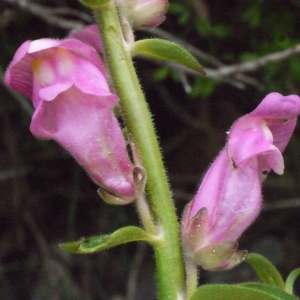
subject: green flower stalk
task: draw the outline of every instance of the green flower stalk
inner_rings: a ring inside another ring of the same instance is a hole
[[[93,7],[95,18],[100,31],[106,61],[112,80],[115,91],[119,97],[124,119],[128,130],[133,136],[141,156],[142,164],[146,171],[147,175],[146,193],[150,208],[158,233],[162,237],[162,242],[154,247],[155,256],[157,268],[156,272],[157,276],[159,299],[163,300],[172,299],[182,299],[184,290],[184,270],[183,261],[178,230],[178,223],[168,182],[164,168],[160,151],[150,113],[138,80],[133,64],[130,49],[124,40],[117,10],[114,2],[111,1],[98,7]]]

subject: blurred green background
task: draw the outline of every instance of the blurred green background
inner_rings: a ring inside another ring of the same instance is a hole
[[[136,57],[136,66],[156,124],[179,216],[187,201],[191,200],[208,166],[224,145],[227,131],[236,119],[254,109],[267,93],[274,91],[284,94],[300,94],[300,0],[255,0],[251,1],[193,0],[171,1],[169,12],[165,22],[158,28],[136,33],[137,39],[148,37],[163,37],[180,43],[193,53],[205,67],[208,76],[204,77],[178,66]],[[53,142],[36,140],[29,131],[32,110],[30,102],[21,95],[13,92],[1,84],[0,131],[0,299],[27,300],[40,300],[85,299],[114,300],[155,299],[155,268],[151,249],[143,244],[131,244],[93,255],[85,256],[72,255],[62,252],[58,247],[59,243],[97,234],[108,233],[122,226],[139,223],[133,206],[119,207],[106,205],[97,195],[96,187],[68,153]],[[258,252],[268,257],[285,276],[293,269],[300,266],[300,196],[300,131],[298,126],[285,154],[286,169],[284,176],[270,175],[263,187],[264,205],[260,216],[240,239],[240,248]],[[0,0],[0,66],[2,75],[18,47],[26,40],[46,37],[63,38],[68,32],[93,22],[90,12],[74,0]],[[201,282],[237,282],[257,279],[254,272],[245,264],[231,271],[215,273],[201,272]],[[296,284],[296,289],[300,294],[300,287]]]

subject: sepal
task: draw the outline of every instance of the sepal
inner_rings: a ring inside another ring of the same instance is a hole
[[[143,167],[139,166],[133,168],[133,178],[135,186],[135,188],[137,196],[140,196],[144,194],[147,177],[146,171]]]
[[[240,251],[236,251],[230,259],[230,260],[227,266],[221,268],[221,270],[229,270],[237,266],[241,263],[246,259],[248,255],[248,251],[246,250],[242,250]]]
[[[189,218],[193,201],[191,201],[186,207],[183,214],[182,223],[182,242],[184,249],[185,255],[197,265],[201,266],[206,270],[213,271],[224,270],[228,270],[233,268],[245,260],[248,251],[237,251],[238,245],[237,241],[226,241],[219,243],[210,243],[206,246],[199,249],[198,245],[206,242],[207,238],[207,233],[209,229],[209,216],[207,208],[203,207],[191,218]]]
[[[199,210],[194,217],[189,219],[191,208],[193,204],[193,200],[186,205],[183,213],[182,224],[182,243],[189,254],[189,250],[194,251],[197,247],[199,243],[204,238],[207,231],[208,225],[208,210],[204,207]]]
[[[213,271],[224,270],[228,270],[236,266],[245,260],[247,255],[247,251],[237,251],[238,246],[238,242],[224,242],[222,243],[210,245],[200,250],[194,254],[194,259],[198,265],[200,265],[206,270]]]
[[[132,200],[123,198],[120,196],[113,193],[113,191],[110,191],[102,187],[100,187],[97,191],[98,195],[108,204],[115,205],[123,205],[128,204],[132,202]],[[146,172],[144,168],[140,166],[133,168],[133,179],[135,191],[135,193],[137,197],[142,194],[144,193],[145,186],[146,182]]]
[[[129,201],[118,196],[113,194],[111,191],[108,191],[102,188],[99,188],[97,191],[98,195],[102,198],[102,200],[108,204],[113,205],[123,205],[131,203],[133,201],[129,200]]]

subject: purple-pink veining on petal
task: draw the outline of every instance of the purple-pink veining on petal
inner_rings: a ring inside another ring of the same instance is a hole
[[[6,71],[4,78],[4,83],[14,89],[23,94],[30,99],[32,92],[32,80],[31,61],[31,57],[28,57],[27,53],[30,46],[31,41],[25,41],[19,48],[15,54],[13,59]]]

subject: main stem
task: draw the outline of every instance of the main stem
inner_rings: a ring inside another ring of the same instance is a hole
[[[139,83],[133,64],[131,56],[124,41],[117,10],[114,1],[112,1],[93,9],[97,24],[100,31],[106,59],[115,90],[119,97],[125,122],[129,132],[133,135],[141,156],[143,166],[146,170],[147,174],[147,182],[146,187],[147,197],[155,223],[164,241],[154,248],[157,270],[158,291],[159,299],[164,300],[169,300],[182,299],[184,288],[184,272],[183,261],[179,239],[177,219],[166,174],[164,168],[160,151],[156,135],[149,110]]]

